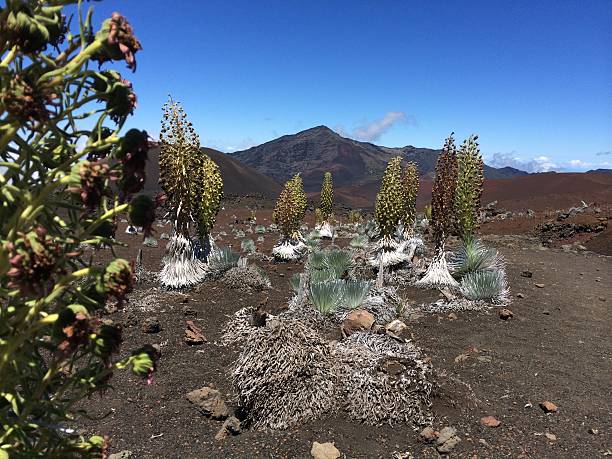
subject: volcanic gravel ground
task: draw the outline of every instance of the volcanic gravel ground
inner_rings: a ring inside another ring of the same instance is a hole
[[[413,314],[409,326],[416,344],[431,358],[440,388],[434,402],[435,430],[454,426],[461,441],[452,451],[450,457],[599,458],[612,448],[612,397],[610,391],[612,359],[612,259],[589,252],[571,252],[541,248],[536,238],[486,235],[485,242],[497,247],[506,258],[514,317],[506,321],[499,319],[496,309],[483,314],[469,311],[440,314]],[[292,295],[288,277],[304,268],[301,263],[280,264],[253,261],[269,273],[273,289],[250,294],[209,281],[187,292],[188,299],[169,292],[151,290],[147,304],[134,300],[118,311],[104,317],[124,324],[123,354],[145,343],[160,345],[162,354],[152,386],[126,372],[118,372],[112,380],[114,388],[83,402],[92,420],[79,420],[78,427],[84,433],[109,435],[112,453],[130,449],[136,458],[309,458],[312,441],[333,441],[346,458],[391,458],[393,452],[411,452],[414,457],[439,457],[434,447],[420,442],[418,433],[406,425],[376,427],[361,425],[340,416],[315,421],[294,430],[279,432],[244,430],[240,435],[220,441],[213,439],[223,423],[204,417],[184,397],[190,391],[212,384],[221,391],[232,409],[237,409],[227,371],[240,349],[216,345],[230,316],[241,307],[263,304],[271,310],[282,309]],[[227,226],[234,212],[242,219],[251,212],[241,209],[226,209],[216,229],[229,233],[220,244],[241,245]],[[186,320],[192,320],[201,328],[209,343],[189,347],[183,340]],[[158,271],[165,241],[160,240],[159,248],[144,248],[144,268]],[[119,233],[130,247],[118,249],[118,255],[134,260],[142,238]],[[402,293],[413,304],[438,298],[437,292],[425,293],[403,288]],[[144,319],[155,316],[163,328],[157,334],[146,334],[140,329]],[[268,255],[278,235],[265,233],[266,241],[257,248]],[[480,419],[490,414],[502,422],[498,428],[482,427]],[[546,399],[558,405],[558,411],[547,415],[538,405]],[[140,285],[133,298],[156,285]],[[184,314],[185,307],[198,313],[195,319]],[[532,271],[532,277],[523,277],[522,271]],[[245,236],[256,240],[258,234]]]

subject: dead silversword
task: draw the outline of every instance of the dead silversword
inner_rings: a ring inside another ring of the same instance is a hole
[[[456,218],[454,210],[455,194],[457,183],[458,165],[453,133],[444,142],[443,150],[438,157],[436,165],[434,182],[432,192],[431,217],[431,226],[436,247],[435,255],[423,278],[418,281],[417,285],[424,287],[441,286],[458,287],[458,283],[451,275],[448,269],[446,258],[445,245],[446,238],[454,232],[456,225]]]
[[[122,358],[117,357],[122,341],[121,328],[98,319],[98,312],[110,301],[122,303],[134,285],[134,269],[130,261],[112,258],[104,264],[92,264],[82,250],[114,246],[117,216],[130,210],[131,197],[143,189],[148,148],[148,133],[134,128],[122,134],[123,125],[136,107],[137,98],[131,83],[118,72],[98,68],[108,62],[126,61],[128,69],[136,70],[136,53],[142,48],[128,20],[116,12],[94,32],[91,12],[80,11],[70,23],[78,28],[70,31],[63,4],[70,2],[7,1],[0,10],[0,82],[0,276],[0,394],[0,457],[105,457],[108,444],[100,435],[86,438],[66,427],[80,418],[80,399],[109,387],[113,373],[128,367],[143,378],[152,378],[157,352],[151,347],[143,347]],[[142,228],[150,228],[155,213],[142,210],[138,201],[132,206]]]

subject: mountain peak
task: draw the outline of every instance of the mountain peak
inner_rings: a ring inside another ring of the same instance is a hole
[[[319,125],[292,135],[286,135],[246,150],[231,155],[282,184],[296,173],[301,173],[306,192],[319,191],[324,173],[328,171],[333,173],[335,186],[344,187],[366,186],[372,183],[377,183],[383,175],[389,160],[395,156],[401,156],[406,160],[416,162],[421,175],[432,175],[435,168],[436,160],[440,151],[427,148],[419,148],[409,145],[402,148],[383,147],[367,142],[356,141],[342,136],[326,126]],[[496,169],[485,166],[485,174],[486,178],[501,178],[508,175],[517,175],[517,171]]]
[[[329,135],[333,135],[338,136],[338,134],[334,131],[328,127],[324,125],[319,125],[299,132],[294,135],[298,136],[309,135],[322,135],[320,134]]]

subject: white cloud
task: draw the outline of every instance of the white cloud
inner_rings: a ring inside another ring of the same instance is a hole
[[[573,159],[568,162],[569,165],[575,168],[577,168],[584,169],[592,166],[592,163],[586,162],[582,160],[578,159]]]
[[[542,154],[529,160],[524,160],[514,152],[510,153],[495,153],[488,158],[487,164],[498,168],[507,166],[529,172],[547,172],[554,171],[558,172],[585,171],[589,169],[600,168],[608,168],[612,163],[607,161],[599,162],[592,162],[579,159],[574,159],[560,162]]]
[[[488,159],[487,163],[492,166],[497,168],[506,167],[511,167],[529,172],[540,172],[559,171],[563,168],[547,156],[542,155],[529,160],[524,160],[517,155],[515,151],[510,153],[494,153],[491,158]]]
[[[413,125],[417,125],[416,118],[412,115],[408,115],[404,112],[396,112],[392,111],[386,113],[382,118],[356,127],[351,133],[351,137],[358,140],[371,142],[377,140],[394,125],[401,122]],[[341,125],[336,128],[341,135],[346,135]]]
[[[209,146],[214,149],[217,149],[224,152],[231,153],[239,151],[245,150],[254,146],[258,145],[251,136],[243,139],[238,142],[227,145],[226,142],[217,140],[210,139],[205,146]]]

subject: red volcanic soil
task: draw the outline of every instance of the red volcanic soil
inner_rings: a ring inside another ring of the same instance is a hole
[[[435,431],[451,425],[462,440],[449,455],[453,458],[592,458],[605,456],[612,428],[609,405],[610,358],[612,351],[608,337],[612,311],[609,285],[605,283],[612,275],[610,259],[590,253],[569,253],[556,249],[541,249],[537,240],[513,236],[485,236],[486,243],[495,245],[506,258],[509,283],[514,300],[510,307],[515,317],[504,322],[495,310],[486,312],[463,311],[435,314],[415,313],[408,323],[413,342],[431,359],[438,387],[433,408]],[[204,416],[184,398],[188,392],[213,383],[232,409],[239,413],[236,390],[228,375],[241,347],[219,345],[223,329],[234,312],[243,307],[285,308],[293,293],[288,278],[304,269],[303,262],[277,263],[251,259],[249,263],[259,265],[270,277],[272,288],[262,292],[246,292],[213,280],[202,283],[181,298],[150,283],[139,284],[124,307],[103,317],[123,326],[122,356],[144,344],[153,344],[162,349],[158,369],[150,386],[126,372],[117,372],[111,381],[112,389],[82,402],[91,419],[80,419],[75,426],[82,435],[109,435],[110,454],[130,450],[133,458],[217,458],[222,459],[309,458],[312,442],[333,441],[345,458],[391,458],[408,451],[416,458],[441,458],[434,446],[421,442],[418,433],[407,424],[373,427],[354,422],[342,414],[324,417],[287,431],[258,431],[245,426],[241,434],[219,441],[214,438],[222,423]],[[248,226],[240,222],[249,217],[254,203],[244,199],[231,204],[226,202],[214,230],[228,233],[220,243],[239,247],[241,238],[234,238],[230,226],[247,231]],[[117,236],[127,245],[117,248],[118,255],[133,261],[141,247],[145,270],[159,271],[165,240],[156,248],[142,247],[142,237],[125,235],[123,223]],[[412,306],[438,298],[438,292],[404,287],[400,293]],[[202,329],[209,342],[189,347],[183,339],[187,319]],[[142,324],[154,315],[159,321],[162,330],[155,334],[143,333]],[[268,255],[279,234],[265,233],[265,243],[257,243],[258,250]],[[270,223],[269,203],[256,212],[258,223]],[[547,414],[538,404],[546,399],[558,406],[558,412]],[[492,415],[502,423],[496,428],[482,426],[480,419]],[[520,275],[525,269],[534,273],[531,278]],[[135,300],[145,294],[150,295],[148,302]],[[348,238],[338,238],[339,245],[347,244]],[[308,218],[311,225],[314,217],[309,211]],[[110,257],[110,251],[105,250],[102,257]],[[169,229],[155,226],[159,232]]]
[[[508,179],[486,180],[483,195],[483,203],[498,201],[497,207],[509,210],[522,210],[531,209],[535,211],[540,211],[561,209],[578,205],[582,202],[603,204],[612,203],[612,174],[598,173],[541,173]],[[369,208],[373,206],[380,184],[377,180],[359,187],[345,187],[334,190],[338,201],[350,206],[360,208]],[[430,202],[432,182],[421,180],[418,201],[420,207]]]

